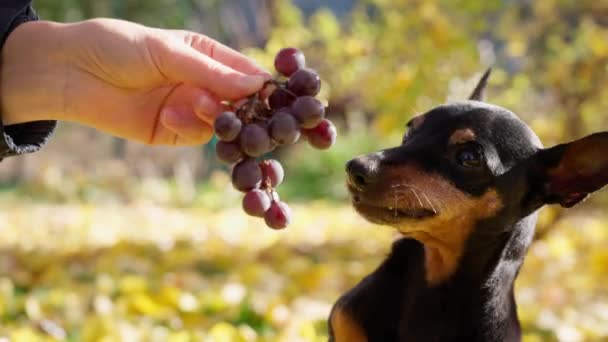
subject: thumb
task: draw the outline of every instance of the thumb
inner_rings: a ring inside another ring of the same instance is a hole
[[[252,94],[262,89],[266,77],[262,75],[249,75],[233,69],[221,63],[185,44],[178,44],[169,49],[168,53],[165,53],[159,64],[166,77],[181,82],[189,83],[198,87],[209,90],[222,100],[234,100],[242,98]]]

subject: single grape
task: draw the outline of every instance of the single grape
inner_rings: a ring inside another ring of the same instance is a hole
[[[215,133],[220,140],[225,141],[232,141],[237,138],[240,132],[242,127],[242,123],[235,113],[230,111],[226,111],[219,115],[215,121],[214,126]]]
[[[234,142],[219,141],[216,145],[216,154],[219,159],[225,163],[232,164],[237,162],[244,157],[239,145]]]
[[[316,96],[319,92],[321,88],[321,83],[319,75],[313,70],[309,69],[300,69],[293,74],[290,78],[288,82],[287,89],[299,96]]]
[[[268,134],[266,129],[257,124],[249,124],[243,128],[240,137],[240,145],[243,152],[247,155],[252,157],[256,157],[260,156],[269,151],[271,144],[270,138]]]
[[[282,202],[273,201],[270,207],[264,215],[265,222],[270,228],[279,230],[284,228],[290,224],[291,220],[291,210],[286,203]]]
[[[264,191],[257,189],[255,189],[250,191],[244,196],[242,204],[244,210],[248,215],[258,217],[264,217],[265,213],[269,209],[271,205],[271,201],[269,195]]]
[[[295,101],[296,97],[295,95],[291,93],[287,90],[279,88],[272,93],[268,99],[268,103],[271,108],[276,110],[280,109],[284,107],[288,107]]]
[[[334,145],[337,137],[337,131],[335,125],[331,121],[327,119],[323,119],[317,126],[311,129],[307,129],[303,130],[303,133],[306,137],[310,145],[317,149],[321,149],[322,150],[327,149]]]
[[[262,172],[257,162],[251,159],[247,159],[242,161],[235,165],[232,171],[232,183],[235,189],[240,190],[238,191],[246,192],[260,187],[263,177]]]
[[[269,133],[271,138],[278,143],[282,145],[293,144],[299,140],[300,136],[300,131],[298,123],[294,116],[290,114],[288,110],[280,110],[274,115],[270,121],[269,128]]]
[[[262,171],[263,178],[263,182],[269,179],[271,187],[274,188],[281,184],[284,178],[284,170],[281,164],[277,160],[269,159],[270,160],[265,160],[260,163],[260,167]]]
[[[298,121],[302,127],[306,129],[310,129],[316,127],[321,121],[324,117],[325,111],[323,104],[318,100],[313,97],[309,96],[303,96],[305,97],[300,97],[292,104],[291,108],[291,112]]]
[[[280,73],[287,77],[289,77],[295,72],[300,69],[305,67],[305,57],[303,53],[299,49],[293,48],[284,48],[278,52],[275,58],[274,65],[276,70]]]

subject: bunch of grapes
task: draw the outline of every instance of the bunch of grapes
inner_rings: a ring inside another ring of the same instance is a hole
[[[282,76],[268,82],[260,92],[232,104],[232,110],[223,113],[217,118],[214,128],[219,141],[216,146],[216,154],[221,161],[231,164],[235,164],[232,170],[232,184],[238,190],[246,193],[243,200],[243,209],[249,215],[264,218],[267,225],[274,229],[283,229],[291,222],[291,210],[278,196],[275,188],[283,182],[284,170],[277,160],[262,158],[269,152],[273,151],[277,146],[294,144],[304,137],[312,147],[319,149],[328,149],[335,143],[337,132],[332,122],[326,119],[324,106],[315,96],[320,92],[321,82],[317,72],[305,66],[305,55],[300,50],[293,48],[284,48],[275,57],[275,68]]]

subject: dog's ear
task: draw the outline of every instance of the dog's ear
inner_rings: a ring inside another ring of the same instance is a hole
[[[608,183],[608,132],[600,132],[572,142],[541,150],[532,157],[531,171],[535,181],[536,187],[533,196],[543,204],[559,203],[563,207],[570,208],[585,199],[589,194],[598,190]]]
[[[491,73],[492,68],[488,68],[484,74],[483,74],[473,92],[469,98],[469,100],[484,101],[485,101],[485,89],[487,85],[487,82]]]

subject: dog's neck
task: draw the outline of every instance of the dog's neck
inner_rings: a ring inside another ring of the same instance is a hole
[[[501,283],[508,279],[512,283],[532,241],[537,218],[537,212],[532,214],[518,221],[506,224],[500,217],[481,221],[468,240],[457,272],[473,281],[478,282],[482,285],[498,277],[510,276],[502,279]],[[517,269],[510,269],[512,265],[517,265]]]
[[[520,329],[517,316],[513,290],[513,285],[533,236],[537,215],[533,214],[507,226],[504,221],[497,218],[482,222],[475,232],[483,232],[471,234],[457,270],[450,278],[439,284],[432,285],[423,280],[423,274],[415,275],[417,285],[404,283],[404,298],[406,302],[414,301],[416,309],[402,312],[402,318],[409,332],[414,327],[410,324],[420,319],[428,322],[433,320],[434,315],[446,308],[448,317],[461,317],[462,323],[477,327],[478,336],[469,336],[475,340],[490,340],[513,341],[519,340]],[[503,233],[495,236],[482,233],[496,231],[497,225],[504,226]],[[420,270],[425,268],[420,264],[416,268]],[[418,262],[422,263],[425,258],[419,258]],[[424,247],[422,253],[428,253]],[[425,306],[430,309],[420,309]],[[423,312],[428,313],[428,318]]]
[[[502,235],[490,236],[482,234],[492,228],[494,232],[502,220],[498,218],[483,222],[476,232],[481,232],[471,236],[456,275],[462,282],[470,282],[471,289],[479,291],[483,318],[484,331],[494,334],[505,334],[519,329],[513,289],[515,281],[533,238],[538,213],[534,213],[512,224],[508,225],[502,231]],[[493,336],[497,340],[511,340],[511,336]]]

